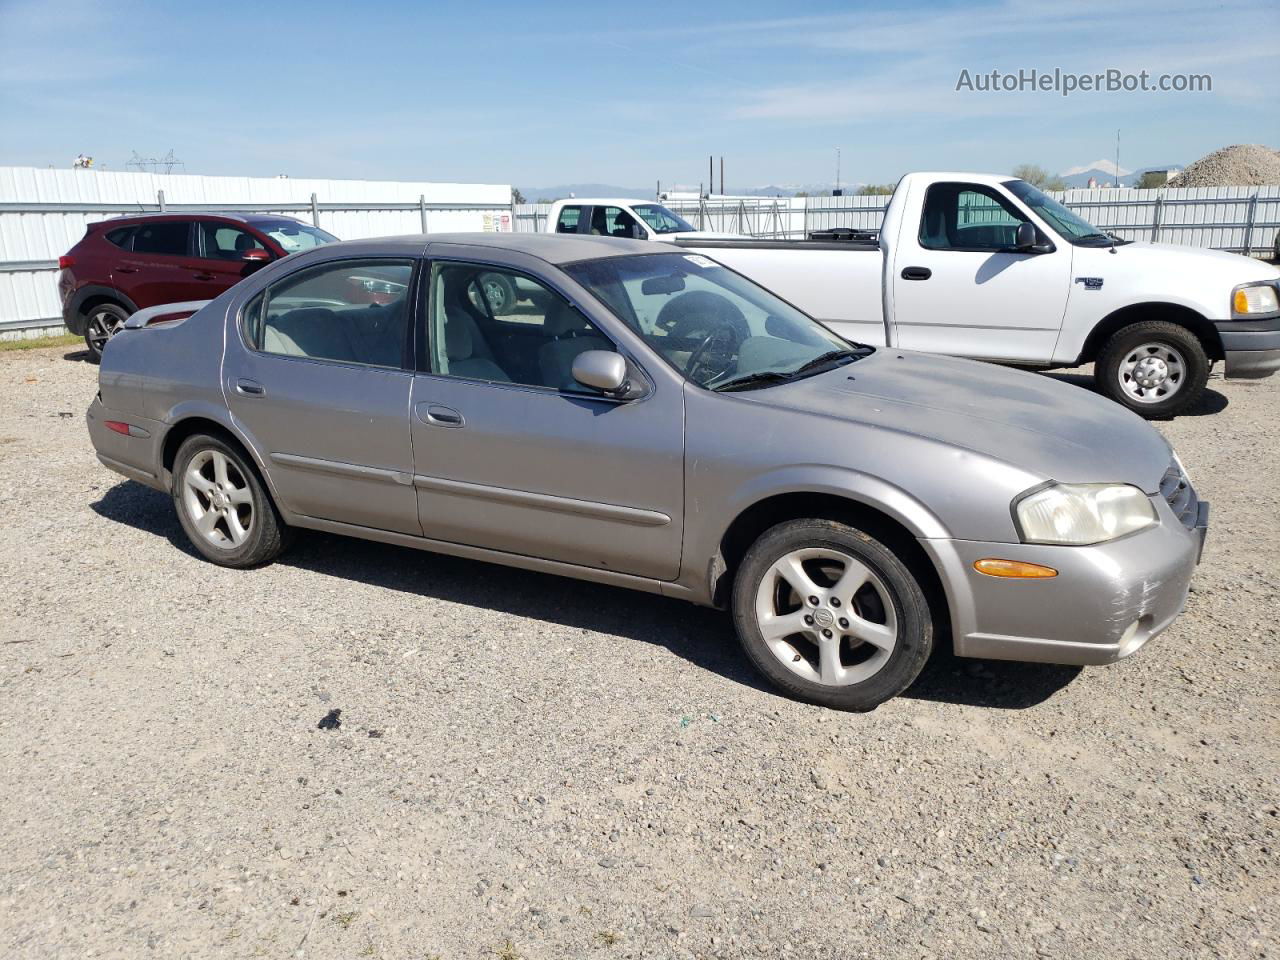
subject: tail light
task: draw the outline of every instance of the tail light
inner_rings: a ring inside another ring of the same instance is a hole
[[[66,269],[74,266],[75,262],[74,257],[67,255],[63,255],[59,257],[58,262],[59,269]]]

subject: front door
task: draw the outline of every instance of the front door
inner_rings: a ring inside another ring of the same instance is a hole
[[[266,459],[278,495],[289,510],[305,516],[402,533],[420,534],[413,484],[413,461],[408,414],[413,379],[407,306],[414,261],[401,259],[334,260],[298,271],[274,283],[245,306],[240,324],[242,336],[229,335],[224,388],[231,411]]]
[[[614,350],[616,345],[575,306],[544,284],[522,273],[462,262],[434,262],[426,311],[429,349],[413,386],[411,416],[420,523],[425,537],[661,580],[673,580],[679,573],[683,506],[683,395],[678,389],[637,386],[638,399],[614,400],[573,382],[572,361],[585,350]],[[520,297],[512,311],[498,315],[486,301],[484,277],[502,272]],[[632,366],[638,386],[644,372]]]
[[[198,299],[211,299],[262,267],[266,261],[250,262],[243,260],[245,252],[252,250],[269,252],[264,244],[248,231],[225,222],[210,220],[196,221],[195,234],[195,260],[192,273],[204,292]]]
[[[1037,363],[1050,361],[1060,329],[1069,287],[1072,247],[1060,242],[1052,253],[1015,252],[1016,227],[1030,219],[992,186],[964,183],[933,183],[927,189],[918,231],[903,227],[892,269],[894,344],[904,348],[958,356]]]

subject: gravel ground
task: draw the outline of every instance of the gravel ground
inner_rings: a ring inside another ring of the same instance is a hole
[[[66,348],[0,355],[0,694],[0,767],[7,823],[0,841],[0,954],[6,957],[620,958],[625,957],[1274,957],[1280,902],[1277,862],[1277,616],[1280,591],[1280,441],[1275,430],[1280,381],[1213,383],[1200,414],[1161,424],[1214,508],[1210,542],[1184,617],[1130,662],[1088,670],[936,658],[910,692],[869,715],[842,714],[781,699],[746,669],[724,616],[670,600],[347,539],[308,534],[275,566],[241,573],[206,564],[185,544],[168,499],[106,471],[94,460],[81,417],[95,387],[95,369]],[[340,709],[340,727],[320,729],[321,718]]]

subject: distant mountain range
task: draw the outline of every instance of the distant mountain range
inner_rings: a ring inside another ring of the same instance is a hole
[[[1059,175],[1069,188],[1085,188],[1092,177],[1100,185],[1116,182],[1114,162],[1101,160],[1083,166],[1070,168]],[[1119,182],[1121,186],[1135,186],[1145,173],[1157,170],[1177,170],[1183,168],[1179,163],[1143,167],[1132,171],[1121,167]]]

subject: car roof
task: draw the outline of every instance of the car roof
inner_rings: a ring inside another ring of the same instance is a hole
[[[539,233],[436,233],[345,241],[316,248],[325,255],[359,253],[366,253],[371,256],[403,255],[422,256],[424,245],[445,244],[510,251],[535,257],[552,264],[560,264],[619,256],[661,253],[683,253],[680,248],[660,242],[590,235]]]
[[[661,204],[661,201],[649,199],[619,198],[566,198],[555,202],[562,205],[626,205]]]
[[[153,220],[198,219],[218,219],[253,224],[267,222],[289,221],[305,223],[297,218],[282,214],[226,211],[187,211],[177,210],[171,211],[129,214],[111,218],[103,222],[122,225],[134,222]]]

